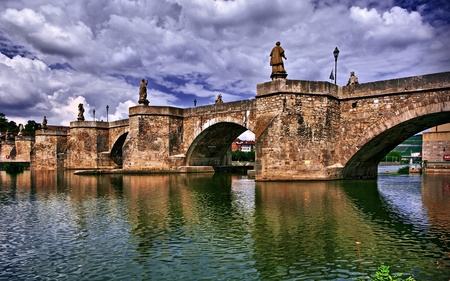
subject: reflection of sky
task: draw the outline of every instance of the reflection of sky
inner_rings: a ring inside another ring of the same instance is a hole
[[[421,187],[422,182],[420,176],[402,176],[398,175],[394,176],[385,176],[381,175],[378,179],[378,189],[382,198],[386,204],[388,211],[393,213],[405,223],[412,224],[414,227],[422,229],[429,227],[427,212],[422,202]]]
[[[253,217],[253,213],[255,208],[255,196],[254,181],[249,179],[245,180],[240,178],[238,179],[234,179],[232,182],[233,206],[238,210],[242,217],[249,219]]]

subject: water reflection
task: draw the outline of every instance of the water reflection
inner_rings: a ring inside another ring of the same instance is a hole
[[[349,280],[361,276],[361,265],[358,258],[355,241],[361,242],[364,274],[373,272],[379,264],[386,263],[396,272],[413,272],[419,280],[447,280],[450,273],[449,241],[450,237],[450,178],[446,176],[420,176],[410,177],[387,175],[373,181],[287,182],[255,182],[245,177],[224,174],[142,175],[120,175],[76,176],[70,173],[59,173],[44,171],[27,172],[12,176],[0,171],[0,246],[0,279],[22,280],[32,278],[78,280],[107,279],[124,280],[133,279],[236,280]]]

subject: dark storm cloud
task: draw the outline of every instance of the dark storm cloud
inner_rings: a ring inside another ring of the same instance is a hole
[[[19,121],[31,119],[40,120],[44,114],[52,124],[67,124],[77,118],[77,103],[84,103],[87,114],[96,109],[98,118],[106,119],[104,107],[109,104],[110,120],[127,118],[128,107],[137,104],[139,82],[143,77],[149,80],[149,100],[152,105],[192,106],[194,98],[201,104],[213,103],[219,92],[225,101],[254,98],[256,84],[270,80],[269,52],[277,40],[281,41],[288,58],[285,64],[290,79],[315,80],[327,80],[334,63],[332,52],[337,45],[340,50],[338,84],[345,84],[350,71],[355,71],[361,82],[381,80],[450,70],[447,47],[449,43],[449,4],[439,1],[414,1],[328,0],[306,1],[260,0],[249,1],[165,0],[158,1],[96,0],[65,1],[47,0],[8,0],[0,2],[0,50],[4,55],[0,55],[0,112],[6,113],[8,118]],[[3,107],[8,104],[9,111]]]

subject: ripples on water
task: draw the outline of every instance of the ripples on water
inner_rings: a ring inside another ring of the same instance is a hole
[[[448,280],[450,276],[450,176],[412,176],[380,175],[378,181],[283,182],[255,182],[242,176],[201,174],[194,175],[110,176],[75,176],[69,173],[27,172],[14,176],[0,172],[0,280],[354,280],[362,274],[372,273],[380,263],[390,265],[393,272],[413,273],[417,280]],[[362,265],[358,257],[355,241],[361,241]]]

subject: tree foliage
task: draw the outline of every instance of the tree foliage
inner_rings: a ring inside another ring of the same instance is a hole
[[[0,131],[3,132],[9,131],[10,132],[18,132],[19,130],[18,125],[13,121],[8,121],[5,114],[4,113],[0,113]]]
[[[5,114],[4,113],[0,113],[0,132],[4,132],[8,131],[11,133],[15,132],[19,132],[19,125],[14,121],[8,121]],[[27,124],[24,125],[24,133],[26,134],[33,135],[35,131],[41,128],[41,124],[36,122],[33,120],[28,120]]]
[[[254,151],[246,152],[241,151],[237,150],[232,152],[232,161],[254,161],[255,159],[255,153]]]
[[[401,160],[402,156],[400,152],[396,151],[391,151],[384,157],[382,161],[385,162],[399,162]]]

